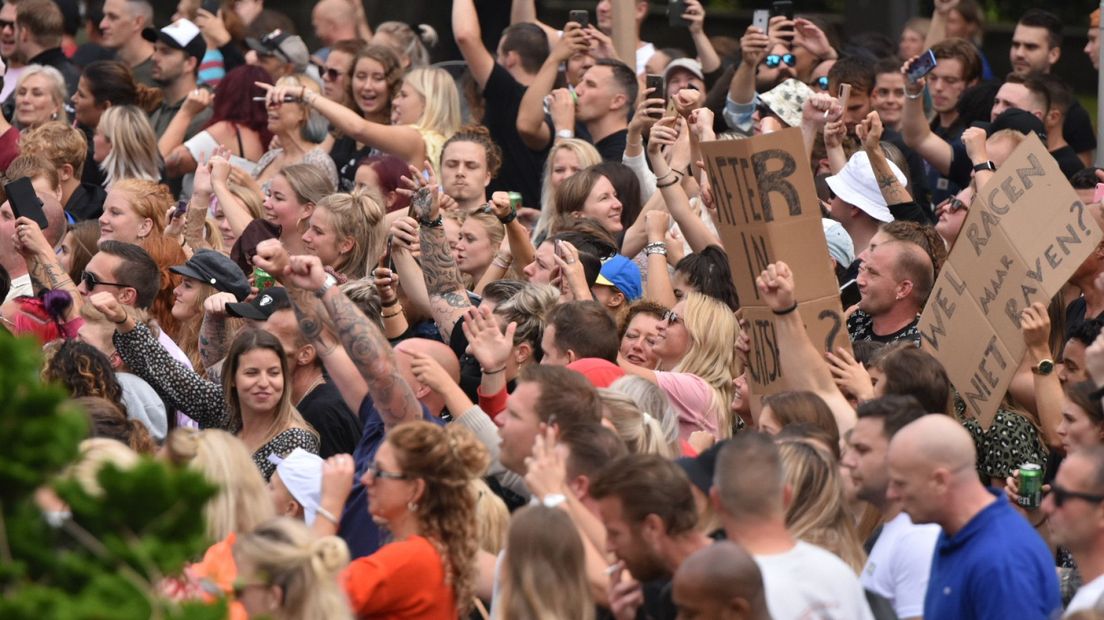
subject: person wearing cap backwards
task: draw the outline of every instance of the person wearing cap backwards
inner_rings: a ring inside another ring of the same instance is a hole
[[[618,254],[611,257],[604,262],[595,283],[591,288],[591,292],[595,300],[603,305],[608,313],[615,318],[624,306],[642,297],[642,287],[640,269],[633,261],[622,255]]]
[[[275,30],[259,39],[250,38],[245,41],[252,51],[246,55],[248,64],[257,64],[269,72],[275,83],[282,77],[305,72],[309,63],[309,52],[303,40],[298,36],[279,30]]]
[[[147,0],[105,0],[103,7],[103,18],[99,25],[103,33],[102,45],[116,51],[116,59],[131,69],[135,81],[153,87],[157,86],[152,77],[153,63],[153,45],[142,36],[143,30],[152,23],[154,14],[152,5]]]
[[[27,60],[26,65],[41,65],[56,68],[64,78],[68,95],[72,96],[76,90],[81,71],[65,56],[60,47],[64,30],[64,21],[62,13],[53,0],[22,0],[17,6],[15,51]]]
[[[190,95],[197,104],[210,103],[210,93],[197,93],[197,78],[199,65],[207,50],[206,43],[200,30],[192,21],[181,18],[161,29],[147,28],[142,33],[144,38],[154,44],[152,78],[160,86],[163,96],[163,104],[149,117],[156,136],[160,138],[165,134],[171,122]],[[195,115],[179,140],[186,141],[200,131],[210,118],[212,109],[208,105],[203,111]]]

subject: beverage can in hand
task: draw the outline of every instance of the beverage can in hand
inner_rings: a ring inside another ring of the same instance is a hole
[[[1041,506],[1043,478],[1043,473],[1040,465],[1031,463],[1024,463],[1019,470],[1020,479],[1019,498],[1018,503],[1021,507],[1031,509],[1037,509]]]

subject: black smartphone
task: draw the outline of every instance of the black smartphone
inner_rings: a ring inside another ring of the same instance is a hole
[[[589,25],[589,13],[585,10],[571,10],[569,13],[569,21],[578,23],[585,30]]]
[[[202,9],[209,12],[214,15],[216,15],[221,7],[221,3],[220,0],[205,0],[201,6]]]
[[[668,99],[664,76],[655,74],[647,74],[645,84],[646,88],[653,88],[654,90],[647,98],[658,98],[663,99],[665,109],[667,105]]]
[[[685,0],[670,0],[667,8],[670,27],[681,28],[688,28],[691,22],[682,16],[687,11],[687,6]]]
[[[8,183],[4,187],[10,205],[15,217],[26,217],[34,221],[44,230],[48,227],[48,221],[43,209],[43,204],[36,194],[31,181],[30,177],[24,177]]]
[[[907,70],[906,75],[907,80],[910,84],[914,84],[921,78],[925,76],[933,70],[937,64],[937,61],[932,50],[928,49],[912,62]]]
[[[188,203],[187,201],[182,199],[178,201],[174,212],[173,217],[176,218],[182,216],[187,211]]]
[[[781,15],[785,16],[787,20],[792,20],[794,17],[793,0],[774,0],[772,3],[771,14],[772,16]]]

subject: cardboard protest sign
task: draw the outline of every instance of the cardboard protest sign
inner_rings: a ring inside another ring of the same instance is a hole
[[[967,406],[967,413],[988,428],[1026,349],[1020,329],[1020,313],[1035,300],[1047,304],[1103,238],[1100,230],[1040,140],[1031,133],[976,195],[954,246],[938,278],[920,320],[921,345],[938,357]]]
[[[761,396],[789,389],[779,361],[781,356],[774,330],[774,315],[761,298],[754,280],[770,263],[785,261],[794,273],[798,310],[815,345],[826,350],[840,347],[851,348],[821,221],[821,213],[807,156],[799,129],[792,128],[746,140],[704,142],[701,146],[718,212],[716,224],[728,257],[745,318],[749,323],[751,342],[749,377],[753,392]]]

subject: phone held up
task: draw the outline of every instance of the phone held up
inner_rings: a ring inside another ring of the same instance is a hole
[[[682,17],[688,8],[685,0],[670,0],[667,11],[669,22],[669,26],[675,28],[689,28],[691,21]]]
[[[578,23],[585,30],[589,25],[589,13],[585,10],[571,10],[569,13],[569,21]]]
[[[928,49],[910,64],[906,72],[906,78],[909,84],[914,84],[933,70],[937,66],[937,61],[931,49]]]
[[[11,209],[16,218],[26,217],[36,222],[42,231],[48,228],[48,221],[43,209],[43,204],[36,194],[29,177],[23,177],[4,185],[4,189],[7,195]]]

